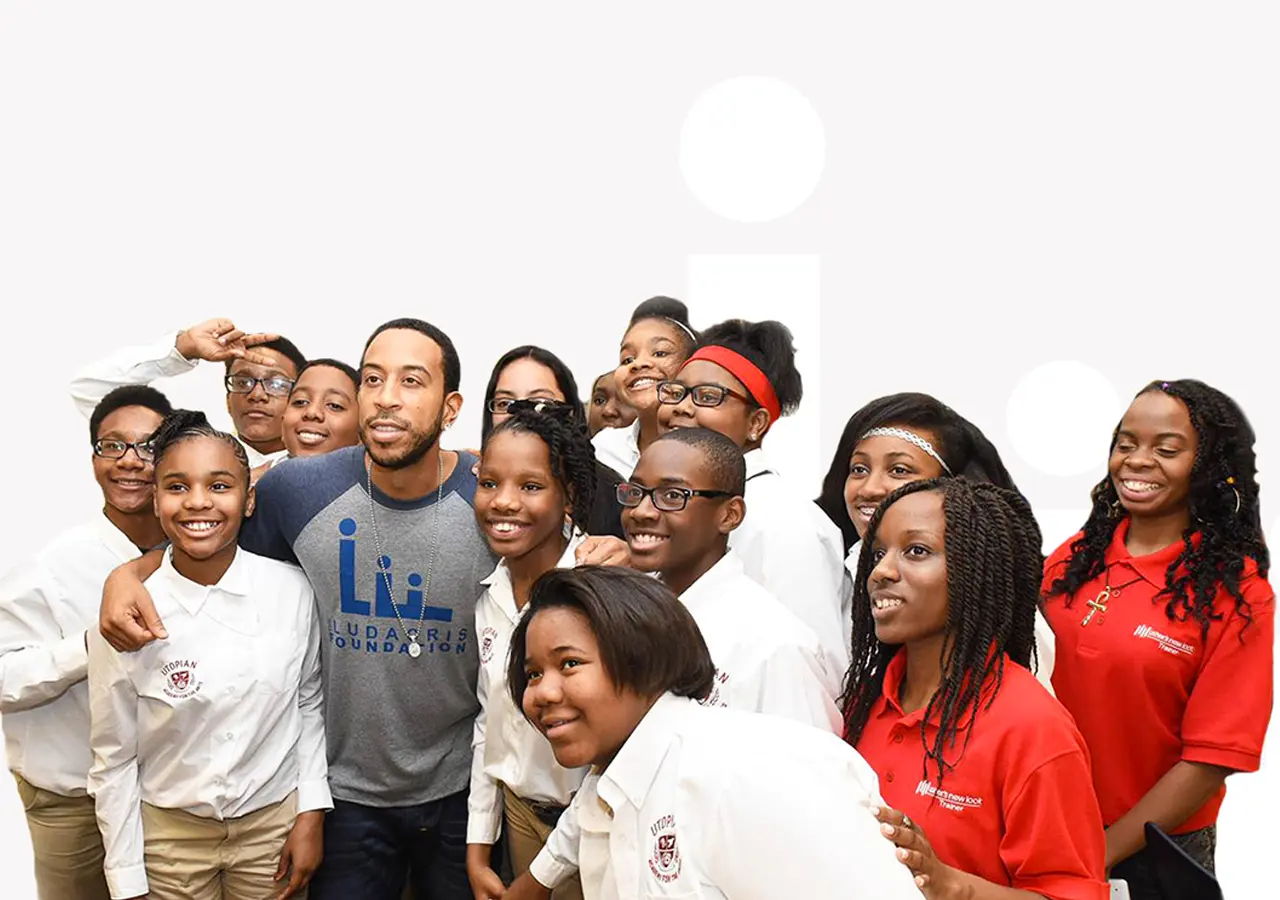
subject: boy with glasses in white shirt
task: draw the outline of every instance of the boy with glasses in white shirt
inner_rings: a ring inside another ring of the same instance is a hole
[[[253,470],[287,456],[282,436],[283,419],[291,389],[308,361],[293,343],[279,335],[263,333],[247,334],[225,318],[214,318],[164,338],[151,345],[126,348],[81,370],[71,382],[71,396],[82,413],[87,416],[106,392],[118,386],[148,384],[160,378],[177,376],[195,369],[199,360],[225,363],[226,407]]]
[[[95,625],[102,585],[111,570],[164,540],[154,512],[152,454],[147,440],[172,408],[163,394],[149,387],[130,386],[114,389],[91,411],[90,430],[94,473],[105,500],[101,515],[64,533],[0,581],[0,722],[3,726],[9,767],[15,775],[31,835],[40,900],[106,900],[108,893],[103,874],[103,849],[85,779],[91,764],[86,632]]]

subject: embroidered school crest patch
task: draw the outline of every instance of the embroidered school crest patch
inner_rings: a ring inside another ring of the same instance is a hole
[[[490,626],[486,626],[481,632],[480,658],[482,663],[488,663],[492,658],[497,638],[497,633],[496,629]]]
[[[198,693],[202,684],[197,677],[197,661],[189,660],[176,660],[166,664],[160,671],[165,680],[163,690],[166,695],[175,699],[183,699]]]
[[[711,707],[728,707],[727,695],[728,691],[727,684],[730,678],[729,673],[717,667],[714,674],[712,689],[706,697],[698,701],[701,705]]]
[[[664,883],[668,883],[674,880],[680,875],[682,864],[678,847],[673,815],[666,815],[657,820],[651,827],[652,840],[649,867],[655,878]]]

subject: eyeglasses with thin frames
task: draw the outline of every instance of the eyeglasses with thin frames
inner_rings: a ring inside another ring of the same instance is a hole
[[[695,406],[713,408],[722,404],[726,397],[734,397],[753,407],[755,403],[750,397],[718,384],[707,383],[694,385],[688,385],[675,381],[663,381],[658,384],[656,389],[659,402],[668,405],[676,405],[683,401],[686,395],[690,395]]]
[[[152,462],[154,458],[153,446],[149,440],[134,442],[128,442],[116,439],[99,439],[92,442],[93,453],[100,457],[113,460],[123,458],[131,448],[134,452],[138,459],[144,462]]]
[[[633,508],[639,507],[647,495],[658,511],[675,512],[685,509],[691,497],[726,498],[736,496],[732,493],[720,490],[707,490],[691,489],[675,486],[662,486],[654,488],[647,488],[631,483],[624,482],[617,485],[616,496],[619,503],[623,506]]]
[[[531,411],[543,413],[560,413],[570,409],[569,404],[550,398],[525,398],[519,399],[503,397],[489,400],[486,407],[490,412],[500,414],[511,414],[522,411]]]
[[[263,378],[257,378],[247,375],[227,375],[224,381],[226,389],[231,393],[242,394],[250,394],[259,383],[268,395],[281,397],[288,396],[294,385],[294,381],[284,376],[270,376]]]

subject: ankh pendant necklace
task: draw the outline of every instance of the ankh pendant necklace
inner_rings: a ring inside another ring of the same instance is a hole
[[[387,568],[382,566],[383,554],[376,519],[376,505],[372,491],[371,464],[366,460],[367,489],[370,505],[369,511],[377,557],[374,562],[378,567],[396,618],[409,641],[407,652],[412,659],[418,659],[422,653],[419,637],[425,620],[432,577],[438,551],[440,508],[443,495],[444,473],[443,450],[438,455],[438,484],[431,538],[432,549],[422,591],[421,608],[418,620],[413,628],[406,626],[392,592],[391,580]]]
[[[1097,612],[1105,613],[1107,609],[1107,603],[1112,599],[1119,596],[1122,589],[1142,580],[1141,576],[1114,587],[1110,583],[1110,566],[1108,566],[1105,585],[1095,598],[1086,602],[1090,608],[1087,614],[1081,621],[1081,626],[1087,626]],[[1100,625],[1103,619],[1099,619]]]

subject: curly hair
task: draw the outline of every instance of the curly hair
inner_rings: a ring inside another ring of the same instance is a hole
[[[210,437],[221,441],[229,446],[244,469],[246,484],[249,480],[250,466],[245,448],[237,438],[212,426],[203,412],[181,409],[177,409],[167,415],[149,439],[152,446],[155,471],[159,471],[163,456],[173,445],[182,441],[198,437]]]
[[[496,436],[504,433],[529,434],[537,437],[547,444],[552,474],[560,483],[571,506],[570,516],[574,526],[584,532],[594,499],[597,481],[597,472],[594,450],[585,422],[564,406],[548,407],[542,412],[516,406],[509,417],[491,430],[482,442],[482,452]]]
[[[980,711],[988,707],[1003,681],[1005,656],[1030,669],[1035,655],[1034,627],[1042,572],[1041,533],[1027,500],[1018,492],[960,477],[925,480],[904,485],[886,498],[872,518],[861,549],[854,589],[851,660],[842,700],[846,740],[856,747],[874,704],[883,693],[885,670],[901,646],[882,643],[876,636],[868,580],[878,561],[873,545],[886,510],[903,497],[926,491],[941,493],[945,520],[944,549],[947,567],[948,609],[941,663],[942,684],[926,705],[920,727],[925,748],[924,773],[928,778],[930,760],[935,765],[940,786],[947,770],[955,767],[948,754],[962,729],[966,746]],[[936,720],[939,726],[931,747],[927,740],[926,723]],[[993,686],[985,704],[980,701],[990,682]]]
[[[1171,621],[1195,620],[1206,636],[1211,622],[1224,618],[1214,607],[1219,585],[1234,599],[1235,612],[1251,623],[1251,609],[1239,586],[1246,559],[1253,559],[1262,578],[1269,572],[1269,555],[1260,520],[1254,431],[1240,407],[1227,395],[1196,379],[1151,382],[1135,396],[1160,391],[1184,403],[1199,441],[1190,476],[1189,506],[1190,522],[1182,537],[1182,550],[1167,570],[1166,585],[1156,597],[1165,599],[1165,613]],[[1106,570],[1106,552],[1123,517],[1114,513],[1120,509],[1117,491],[1109,473],[1091,490],[1092,509],[1079,537],[1070,545],[1071,556],[1063,574],[1053,582],[1046,596],[1065,595],[1068,606],[1081,588]],[[1112,434],[1109,450],[1114,450],[1119,432],[1119,423]],[[1197,532],[1201,535],[1198,547],[1191,540]]]

